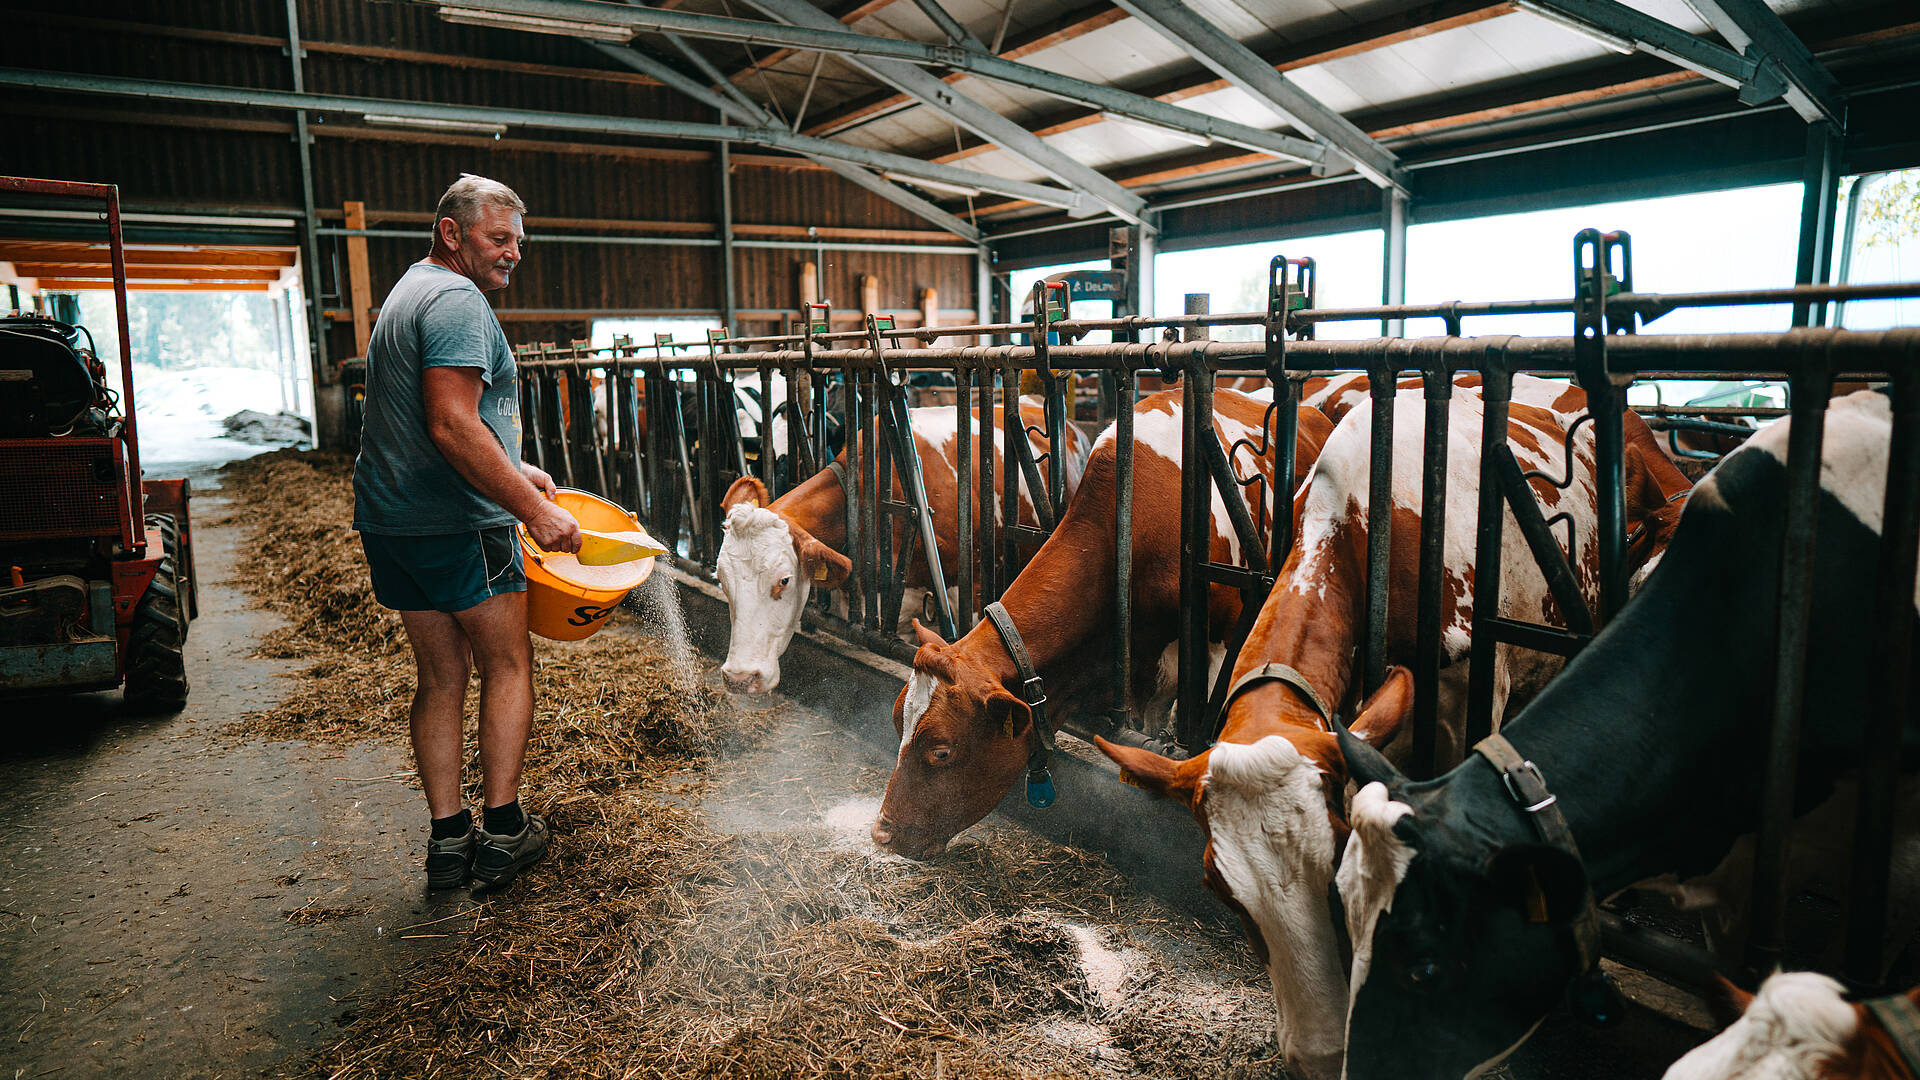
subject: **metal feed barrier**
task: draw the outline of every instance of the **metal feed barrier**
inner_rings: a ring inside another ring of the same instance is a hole
[[[987,343],[947,348],[912,347],[932,329],[906,330],[870,315],[861,331],[828,333],[825,305],[808,305],[799,335],[644,344],[541,346],[521,351],[525,455],[566,484],[598,491],[636,508],[653,533],[676,547],[681,568],[710,578],[720,539],[720,497],[738,476],[756,475],[776,498],[834,458],[826,428],[843,416],[850,579],[846,619],[830,614],[823,594],[808,616],[816,627],[883,654],[910,660],[912,648],[893,636],[911,560],[920,559],[933,582],[958,584],[956,611],[939,588],[937,620],[949,639],[972,628],[1065,511],[1063,456],[1033,454],[1019,407],[1022,371],[1039,377],[1050,447],[1061,446],[1076,375],[1096,375],[1116,432],[1113,685],[1122,688],[1107,715],[1062,716],[1062,728],[1184,757],[1215,738],[1235,657],[1292,543],[1292,519],[1255,471],[1234,468],[1238,451],[1276,451],[1275,476],[1292,476],[1300,383],[1309,377],[1361,371],[1370,375],[1373,426],[1363,693],[1385,678],[1392,420],[1399,377],[1419,377],[1426,408],[1411,775],[1430,775],[1440,766],[1437,716],[1448,424],[1454,375],[1479,372],[1485,396],[1467,746],[1492,730],[1492,653],[1499,643],[1572,656],[1626,603],[1623,412],[1633,379],[1787,379],[1790,409],[1661,409],[1713,425],[1735,415],[1793,416],[1769,752],[1756,860],[1750,970],[1770,971],[1782,952],[1786,900],[1783,867],[1802,712],[1821,440],[1830,385],[1836,378],[1890,381],[1895,415],[1877,593],[1877,707],[1868,734],[1848,919],[1846,975],[1862,988],[1877,980],[1880,930],[1886,921],[1894,791],[1903,719],[1909,715],[1915,555],[1920,543],[1920,329],[1656,336],[1642,326],[1677,308],[1790,303],[1804,310],[1835,301],[1920,297],[1920,285],[1818,286],[1676,295],[1634,292],[1629,237],[1584,229],[1575,239],[1575,295],[1569,299],[1328,308],[1312,306],[1312,260],[1272,260],[1266,312],[1076,320],[1064,318],[1064,284],[1038,284],[1031,322],[937,327],[939,337],[974,337]],[[1180,659],[1176,722],[1166,731],[1130,711],[1133,411],[1142,372],[1177,382],[1184,392]],[[1513,374],[1570,376],[1587,392],[1600,482],[1600,605],[1591,611],[1505,438]],[[958,557],[950,568],[938,554],[907,417],[910,374],[950,379],[958,438]],[[1503,509],[1511,510],[1569,625],[1556,628],[1497,617]],[[1258,444],[1222,445],[1209,422],[1216,377],[1264,375],[1275,389]],[[1607,916],[1608,950],[1634,963],[1703,984],[1715,967],[1705,950]],[[1218,675],[1209,686],[1205,590],[1214,582],[1241,589],[1246,607]],[[1572,337],[1461,337],[1466,318],[1558,312],[1575,317]],[[1439,318],[1447,337],[1315,341],[1320,322]],[[1239,540],[1242,566],[1209,559],[1211,492],[1218,491]],[[756,432],[743,437],[735,408],[742,383],[759,391]],[[1213,327],[1262,325],[1263,342],[1210,341]],[[1032,494],[1037,526],[1018,522],[1018,483]],[[998,388],[1004,444],[996,451],[989,418]],[[1070,344],[1098,328],[1115,332],[1113,344]],[[1172,327],[1187,340],[1140,341]],[[772,407],[774,375],[785,381],[785,401]],[[777,415],[788,421],[780,446],[772,436]]]

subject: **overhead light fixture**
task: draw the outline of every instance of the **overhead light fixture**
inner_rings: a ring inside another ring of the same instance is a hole
[[[362,119],[365,123],[382,126],[405,127],[428,130],[490,135],[497,139],[507,131],[507,125],[502,123],[382,114],[364,114]]]
[[[631,41],[637,32],[635,28],[613,23],[529,15],[442,4],[438,9],[439,18],[451,23],[584,38],[624,44]]]
[[[888,180],[910,184],[930,191],[949,194],[959,197],[971,198],[981,195],[981,189],[902,173],[889,171],[881,174]]]
[[[1636,42],[1630,38],[1602,28],[1539,0],[1515,0],[1517,7],[1523,11],[1559,25],[1563,28],[1580,35],[1616,53],[1627,55],[1637,51]]]
[[[1099,114],[1103,119],[1116,123],[1145,129],[1159,135],[1192,145],[1205,147],[1213,145],[1214,137],[1205,134],[1172,127],[1131,115],[1112,111],[1104,111]]]

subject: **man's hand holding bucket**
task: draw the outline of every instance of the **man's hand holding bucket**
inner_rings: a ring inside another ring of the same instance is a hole
[[[521,474],[546,497],[523,520],[528,534],[541,549],[552,552],[578,553],[582,540],[579,524],[571,513],[553,501],[557,488],[550,475],[531,463],[521,462],[520,467]]]

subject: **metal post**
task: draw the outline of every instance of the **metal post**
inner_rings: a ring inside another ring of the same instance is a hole
[[[1494,660],[1498,639],[1491,629],[1500,612],[1501,564],[1504,505],[1495,450],[1506,447],[1512,377],[1504,352],[1490,348],[1482,366],[1483,427],[1481,436],[1474,593],[1465,746],[1473,746],[1493,731]]]
[[[1766,766],[1758,805],[1762,812],[1755,845],[1752,921],[1746,961],[1755,972],[1772,972],[1783,950],[1788,881],[1785,869],[1787,831],[1793,808],[1802,722],[1820,491],[1819,479],[1824,437],[1824,421],[1831,388],[1831,361],[1824,346],[1803,350],[1789,383],[1792,410],[1786,467],[1788,486],[1779,569],[1778,616],[1773,685],[1773,704]]]
[[[719,256],[721,263],[721,327],[731,334],[735,319],[736,291],[730,145],[721,141],[717,146],[721,218],[719,225]],[[719,121],[725,126],[727,119],[723,113]]]
[[[1001,589],[996,528],[997,506],[995,484],[995,432],[993,393],[994,369],[984,366],[976,373],[979,429],[979,503],[977,557],[979,561],[980,598],[983,603],[998,599]]]
[[[1405,302],[1407,239],[1410,200],[1405,192],[1389,187],[1383,190],[1383,268],[1382,301],[1383,305],[1399,305]],[[1388,337],[1404,337],[1404,319],[1387,319],[1382,321],[1382,335]]]
[[[1863,742],[1861,788],[1855,834],[1847,929],[1847,975],[1857,988],[1873,987],[1880,980],[1882,937],[1887,915],[1896,792],[1904,724],[1911,715],[1911,651],[1914,617],[1910,600],[1915,591],[1916,549],[1920,547],[1920,375],[1908,371],[1895,374],[1893,382],[1893,422],[1879,562],[1875,577],[1875,624],[1873,670],[1878,680],[1874,705],[1866,714]]]
[[[955,374],[956,444],[957,458],[957,511],[956,534],[958,564],[955,575],[960,604],[955,613],[956,634],[963,635],[971,629],[980,605],[975,594],[975,573],[974,498],[976,487],[972,422],[974,416],[969,383],[973,376],[962,369]]]
[[[1846,216],[1840,245],[1838,266],[1834,278],[1834,283],[1843,286],[1850,282],[1853,256],[1862,203],[1870,185],[1884,174],[1874,173],[1859,175],[1849,193]],[[1833,303],[1832,325],[1837,328],[1844,327],[1845,300]]]
[[[1159,214],[1148,211],[1141,224],[1129,228],[1129,262],[1128,303],[1133,315],[1152,315],[1155,310],[1155,260],[1158,252]]]
[[[297,109],[294,113],[294,133],[301,184],[303,217],[301,225],[303,260],[303,283],[310,327],[310,359],[313,374],[316,448],[327,447],[329,443],[321,415],[319,387],[335,384],[326,346],[327,327],[323,307],[318,233],[319,222],[316,205],[307,112]],[[303,52],[300,35],[297,0],[286,0],[288,50],[294,93],[304,93]]]
[[[894,569],[897,561],[894,548],[892,515],[887,505],[891,501],[895,469],[902,463],[895,462],[887,432],[889,427],[887,373],[883,370],[867,372],[865,377],[869,391],[874,440],[870,448],[874,481],[870,491],[873,513],[872,545],[876,580],[875,604],[870,605],[876,633],[892,633],[898,624],[887,622],[890,615],[896,618],[899,606]],[[903,537],[902,549],[910,548],[912,542]]]
[[[1211,486],[1207,463],[1201,446],[1202,432],[1211,433],[1213,372],[1206,360],[1197,357],[1187,364],[1182,381],[1181,540],[1180,583],[1181,613],[1178,653],[1177,739],[1190,753],[1198,751],[1207,733],[1205,713],[1208,691],[1208,602],[1210,589],[1205,565],[1211,561]]]
[[[1393,362],[1383,359],[1369,365],[1370,391],[1372,399],[1369,500],[1367,526],[1367,567],[1364,693],[1370,693],[1384,681],[1387,667],[1386,648],[1389,590],[1388,577],[1391,547],[1393,443],[1394,412],[1398,368]]]
[[[1021,524],[1018,499],[1022,478],[1023,450],[1026,446],[1025,424],[1019,397],[1020,371],[1012,366],[1002,371],[1002,499],[1001,559],[1004,570],[1004,586],[1011,583],[1021,564],[1015,527]],[[1035,484],[1030,486],[1029,496],[1038,518],[1047,494]]]
[[[1425,401],[1425,426],[1415,653],[1413,672],[1416,688],[1413,739],[1409,760],[1417,778],[1438,775],[1444,767],[1438,756],[1438,697],[1442,642],[1444,574],[1444,541],[1446,526],[1451,379],[1446,360],[1436,351],[1422,366]]]
[[[1844,138],[1830,123],[1818,122],[1808,125],[1803,177],[1804,186],[1795,281],[1799,284],[1824,284],[1830,280],[1833,230]],[[1825,324],[1825,305],[1802,301],[1794,305],[1792,326],[1816,326]]]
[[[975,325],[989,324],[995,321],[992,307],[992,251],[986,244],[982,243],[976,248],[975,265]],[[993,345],[993,335],[981,335],[976,338],[976,345]],[[957,384],[964,382],[957,379]]]
[[[1115,421],[1115,548],[1113,640],[1115,691],[1110,717],[1117,728],[1126,729],[1132,727],[1131,692],[1133,679],[1131,662],[1133,522],[1134,442],[1134,420],[1133,399],[1138,375],[1130,368],[1116,373],[1119,409]]]

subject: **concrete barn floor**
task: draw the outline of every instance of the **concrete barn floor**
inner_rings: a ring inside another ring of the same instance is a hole
[[[221,728],[284,695],[289,664],[254,659],[253,644],[276,623],[230,581],[239,530],[211,524],[223,511],[214,473],[194,470],[200,614],[189,639],[191,707],[177,716],[139,717],[123,714],[117,693],[0,704],[9,735],[0,760],[0,980],[9,1019],[0,1033],[0,1078],[277,1076],[299,1070],[310,1052],[339,1038],[354,998],[384,993],[407,964],[459,940],[420,926],[472,907],[464,891],[427,895],[420,875],[423,801],[405,775],[412,766],[400,731],[347,750],[222,737]],[[1501,1074],[1523,1079],[1653,1076],[1701,1035],[1653,1013],[1634,1008],[1621,1028],[1593,1035],[1564,1018],[1552,1018]]]

